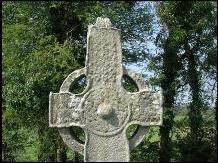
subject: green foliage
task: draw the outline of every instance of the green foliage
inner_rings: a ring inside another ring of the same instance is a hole
[[[135,149],[131,151],[131,156],[130,161],[135,162],[157,162],[159,157],[159,140],[160,138],[158,134],[158,127],[150,127],[152,128],[148,128],[148,134],[146,134],[144,139]]]
[[[202,128],[201,139],[196,140],[197,144],[196,143],[192,138],[190,134],[190,127],[187,125],[189,124],[187,116],[188,110],[186,109],[182,109],[183,111],[183,116],[180,118],[176,118],[173,132],[175,136],[173,141],[175,142],[174,144],[174,148],[175,152],[174,156],[176,160],[187,161],[206,161],[204,162],[211,161],[216,161],[217,157],[216,152],[216,146],[215,141],[216,139],[214,117],[214,112],[215,111],[210,108],[203,111],[203,115],[204,122],[203,120]],[[193,154],[193,151],[197,151],[195,152]]]
[[[23,145],[23,149],[19,150],[17,153],[16,157],[16,161],[25,161],[23,160],[33,161],[37,160],[37,152],[39,145],[38,139],[37,130],[32,128],[32,129],[25,128],[21,128],[21,134],[26,137],[24,137],[23,140],[26,140],[22,143]]]
[[[32,127],[39,128],[39,144],[37,153],[38,155],[38,159],[42,161],[49,160],[51,161],[57,158],[55,151],[57,147],[57,140],[54,138],[59,134],[53,130],[48,128],[48,96],[50,91],[58,92],[59,87],[62,81],[66,78],[65,74],[68,74],[75,69],[80,67],[75,58],[82,53],[80,44],[67,41],[62,44],[58,43],[53,35],[49,35],[50,29],[48,28],[49,24],[49,16],[48,3],[38,3],[8,2],[4,2],[3,13],[4,17],[3,32],[3,72],[4,84],[3,93],[4,105],[6,109],[11,108],[14,114],[16,113],[19,117],[21,121],[16,121],[17,125],[21,125],[27,127]],[[13,152],[16,149],[21,149],[21,147],[11,148]],[[24,18],[16,17],[17,14],[21,14]],[[7,17],[12,17],[14,21],[10,21]],[[10,146],[10,140],[6,139],[7,143]],[[13,9],[14,12],[9,12],[7,11]],[[39,126],[43,126],[42,130]],[[8,135],[5,135],[6,138],[9,137]],[[6,113],[5,116],[9,116]]]
[[[127,91],[131,92],[135,92],[139,91],[138,87],[134,81],[132,81],[134,80],[129,77],[130,76],[124,75],[122,81],[122,85]]]
[[[86,35],[87,25],[97,18],[94,16],[102,16],[101,13],[106,13],[107,16],[115,18],[115,14],[122,8],[122,12],[128,6],[126,2],[112,3],[112,7],[106,7],[105,3],[97,2],[36,2],[3,2],[3,77],[4,81],[3,98],[5,108],[11,108],[13,115],[17,114],[21,120],[15,125],[21,125],[27,127],[33,127],[38,128],[39,142],[38,159],[42,161],[55,160],[57,157],[54,151],[58,148],[58,141],[54,138],[57,133],[52,129],[48,129],[48,96],[50,91],[58,92],[60,86],[66,75],[79,68],[84,64],[85,54],[84,42]],[[7,140],[9,150],[10,141],[9,133],[4,136],[9,138]],[[4,114],[8,119],[12,115]],[[13,152],[14,149],[10,148]],[[77,87],[77,85],[72,86]]]
[[[71,83],[69,91],[72,93],[77,94],[82,93],[85,89],[87,85],[86,77],[87,76],[83,75],[81,76]]]
[[[24,142],[25,137],[22,133],[22,130],[20,130],[20,126],[21,128],[20,124],[19,126],[20,118],[16,112],[10,108],[6,108],[8,109],[4,110],[4,113],[2,117],[2,122],[4,125],[2,126],[3,131],[2,134],[3,138],[2,142],[3,146],[4,147],[2,153],[3,151],[4,155],[2,159],[5,161],[14,161],[17,155],[18,151],[19,150],[24,148],[23,144]]]

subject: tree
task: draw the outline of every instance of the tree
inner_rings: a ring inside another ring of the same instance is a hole
[[[190,133],[188,137],[189,147],[190,148],[186,147],[183,152],[184,156],[184,159],[195,161],[198,160],[206,160],[209,158],[204,158],[202,152],[208,148],[199,151],[199,145],[204,144],[202,140],[203,136],[203,130],[202,125],[203,121],[201,111],[205,105],[202,99],[202,93],[201,89],[202,85],[201,80],[202,76],[200,66],[205,67],[201,65],[201,60],[205,60],[209,54],[208,51],[212,50],[214,46],[214,33],[216,33],[215,27],[216,25],[215,20],[215,5],[211,2],[184,2],[178,1],[180,2],[164,2],[160,3],[160,16],[163,21],[166,25],[169,30],[176,34],[173,40],[181,42],[177,48],[178,55],[183,67],[179,72],[184,80],[186,85],[187,83],[190,87],[192,100],[189,106],[189,119]]]
[[[178,53],[178,49],[181,43],[181,39],[178,39],[178,31],[174,28],[170,28],[169,26],[169,22],[164,19],[163,15],[167,11],[162,11],[165,9],[163,3],[161,2],[157,4],[156,4],[158,16],[160,17],[162,25],[165,28],[162,28],[157,36],[156,41],[156,45],[161,48],[163,49],[163,53],[158,56],[153,57],[153,61],[154,59],[159,62],[162,62],[162,66],[159,66],[159,69],[161,69],[161,75],[160,79],[155,82],[159,82],[161,87],[163,91],[163,111],[164,109],[163,116],[163,124],[160,128],[160,153],[159,160],[160,162],[164,161],[168,162],[171,160],[172,154],[172,145],[171,138],[170,134],[172,130],[174,122],[174,117],[175,117],[173,109],[174,109],[175,97],[178,87],[177,81],[178,76],[178,72],[181,68],[181,64],[179,60]]]

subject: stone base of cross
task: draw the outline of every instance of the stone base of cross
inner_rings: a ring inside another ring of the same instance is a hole
[[[151,91],[147,88],[143,79],[140,75],[127,71],[122,65],[122,54],[120,36],[119,30],[115,28],[111,27],[111,21],[107,18],[98,18],[95,24],[88,27],[86,64],[85,68],[73,72],[66,78],[61,87],[59,93],[50,93],[49,98],[49,127],[58,127],[60,135],[61,135],[65,143],[71,148],[84,155],[84,161],[104,161],[129,161],[130,155],[130,150],[137,146],[142,141],[148,126],[157,125],[162,125],[162,108],[161,91],[157,92]],[[88,84],[85,90],[79,94],[72,94],[69,90],[71,83],[82,75],[86,75]],[[135,82],[139,88],[138,92],[131,93],[127,91],[122,87],[121,80],[124,74],[130,76]],[[72,126],[78,126],[84,129],[85,135],[85,145],[78,142],[68,128]],[[136,124],[140,125],[131,139],[127,140],[126,131],[131,124]]]

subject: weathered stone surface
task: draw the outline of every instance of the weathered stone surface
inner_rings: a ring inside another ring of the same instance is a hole
[[[141,142],[147,129],[146,126],[157,125],[161,125],[162,121],[161,92],[152,92],[147,88],[143,79],[141,76],[132,72],[129,72],[122,67],[122,55],[120,37],[120,33],[118,29],[112,27],[109,18],[98,18],[95,25],[90,25],[88,29],[86,66],[82,69],[73,72],[66,78],[61,87],[59,93],[50,93],[49,100],[49,123],[50,127],[58,127],[61,135],[65,143],[70,147],[82,154],[84,154],[84,161],[128,161],[129,159],[130,151]],[[73,94],[69,92],[70,84],[81,75],[86,75],[88,84],[85,90],[79,94]],[[123,74],[130,76],[136,83],[139,89],[139,92],[129,93],[122,86],[121,81]],[[80,144],[71,133],[69,129],[70,126],[78,126],[83,128],[86,135],[85,144]],[[129,141],[126,136],[126,130],[130,124],[137,124],[141,125],[134,136]]]

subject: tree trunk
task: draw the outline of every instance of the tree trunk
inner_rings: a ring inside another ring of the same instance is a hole
[[[175,92],[175,88],[173,86],[177,73],[178,59],[176,52],[176,50],[177,50],[175,46],[171,45],[172,43],[171,44],[168,38],[165,43],[164,49],[163,64],[163,76],[164,76],[161,82],[161,86],[163,91],[163,110],[164,108],[163,117],[163,124],[160,128],[160,156],[159,161],[162,162],[169,162],[171,158],[171,150],[172,152],[171,140],[169,136],[171,130],[172,130],[174,118],[173,108]]]
[[[188,62],[188,80],[191,90],[192,101],[189,107],[189,117],[190,121],[189,123],[191,130],[191,136],[193,136],[193,139],[200,138],[201,136],[201,127],[203,119],[202,118],[201,111],[202,103],[203,105],[200,95],[200,84],[199,75],[197,71],[197,64],[195,59],[193,50],[189,49],[189,46],[187,45],[185,46],[187,53],[186,51],[186,55]]]
[[[203,120],[201,112],[201,108],[203,107],[203,103],[201,98],[200,95],[200,82],[199,75],[197,69],[197,63],[194,55],[195,51],[196,51],[194,46],[191,50],[187,42],[185,46],[185,51],[186,51],[185,55],[188,61],[188,82],[190,86],[192,101],[190,105],[189,106],[189,112],[188,114],[189,118],[190,134],[188,138],[188,146],[191,147],[187,150],[189,150],[188,155],[184,155],[184,159],[190,161],[200,161],[204,158],[201,158],[202,153],[200,148],[199,147],[202,143],[203,134],[202,129],[202,124]],[[197,44],[195,47],[198,47]]]

